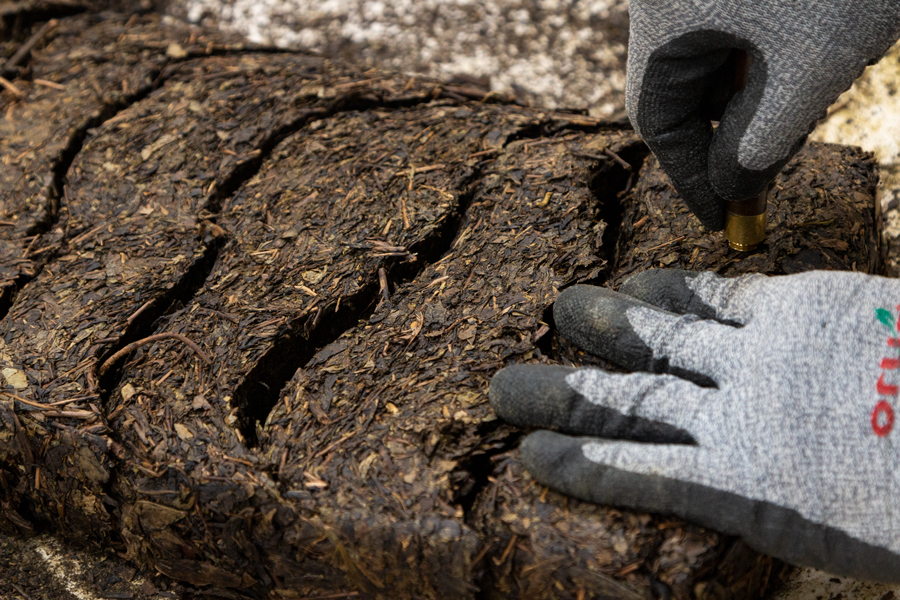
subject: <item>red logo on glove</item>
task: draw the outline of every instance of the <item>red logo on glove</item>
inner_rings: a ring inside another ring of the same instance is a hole
[[[893,427],[894,421],[894,412],[890,404],[885,401],[879,401],[872,413],[871,420],[872,428],[875,434],[880,437],[885,437],[889,434]]]
[[[874,433],[879,437],[886,437],[892,430],[894,423],[894,410],[889,402],[881,400],[876,405],[871,415],[871,425]],[[893,336],[895,331],[900,331],[900,324],[895,319],[891,311],[883,308],[877,308],[875,317],[890,330]],[[900,389],[899,385],[885,383],[885,373],[882,372],[876,383],[876,390],[879,395],[886,396],[897,396]],[[883,371],[894,371],[900,368],[900,357],[884,357],[880,366]],[[900,338],[892,337],[888,339],[887,345],[892,348],[900,347]],[[900,311],[900,305],[896,308]]]

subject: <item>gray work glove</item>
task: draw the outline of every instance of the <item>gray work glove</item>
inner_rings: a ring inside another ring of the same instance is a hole
[[[577,286],[563,291],[553,309],[561,333],[584,349],[638,373],[614,374],[599,369],[541,365],[516,365],[498,372],[491,381],[490,401],[499,416],[514,424],[559,430],[533,432],[522,441],[523,464],[538,481],[584,500],[674,515],[744,539],[757,550],[792,563],[861,579],[900,584],[900,444],[900,432],[894,426],[900,370],[900,345],[897,322],[900,281],[847,272],[815,272],[779,277],[752,275],[732,279],[674,270],[655,270],[632,277],[618,293],[599,287]]]
[[[900,36],[900,3],[896,0],[632,0],[630,4],[631,31],[629,45],[626,103],[631,122],[657,157],[688,206],[706,227],[720,230],[724,225],[724,200],[745,200],[758,195],[801,146],[819,118],[825,117],[827,107],[861,74],[866,65],[878,60]],[[728,101],[735,87],[735,49],[745,50],[752,58],[747,87]],[[722,120],[714,134],[709,119]]]

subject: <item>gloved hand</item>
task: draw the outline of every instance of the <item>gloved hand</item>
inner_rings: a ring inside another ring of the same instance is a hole
[[[687,204],[705,226],[715,230],[724,228],[724,200],[745,200],[758,195],[799,148],[829,105],[861,74],[866,65],[878,60],[900,36],[900,2],[891,0],[632,0],[629,7],[631,23],[627,72],[626,105],[631,122],[653,152]],[[746,51],[752,59],[746,88],[728,100],[735,87],[734,48]],[[714,134],[709,119],[722,121]]]
[[[744,539],[757,550],[792,563],[861,579],[900,584],[900,433],[894,427],[900,369],[898,321],[900,281],[848,272],[815,272],[779,277],[752,275],[732,279],[674,270],[655,270],[632,277],[618,293],[599,287],[577,286],[564,290],[554,306],[554,316],[561,333],[581,347],[637,373],[613,374],[599,369],[541,365],[516,365],[498,372],[491,381],[490,401],[499,416],[513,424],[560,430],[533,432],[521,443],[522,462],[538,481],[584,500],[674,515]]]

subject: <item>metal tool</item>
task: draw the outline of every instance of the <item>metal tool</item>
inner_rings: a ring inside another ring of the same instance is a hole
[[[767,201],[767,189],[757,196],[744,200],[727,202],[726,212],[725,236],[732,249],[743,252],[750,252],[756,249],[765,239]],[[750,56],[745,52],[739,51],[736,62],[735,92],[739,91],[746,87],[749,72]]]
[[[767,190],[755,197],[746,200],[727,203],[726,213],[725,236],[732,249],[743,252],[750,252],[756,249],[765,239],[767,199]]]

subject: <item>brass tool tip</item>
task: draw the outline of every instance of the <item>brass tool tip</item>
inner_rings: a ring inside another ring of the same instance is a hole
[[[765,240],[766,218],[767,195],[764,191],[760,196],[743,201],[728,203],[726,213],[725,236],[732,249],[743,252],[752,252]]]

